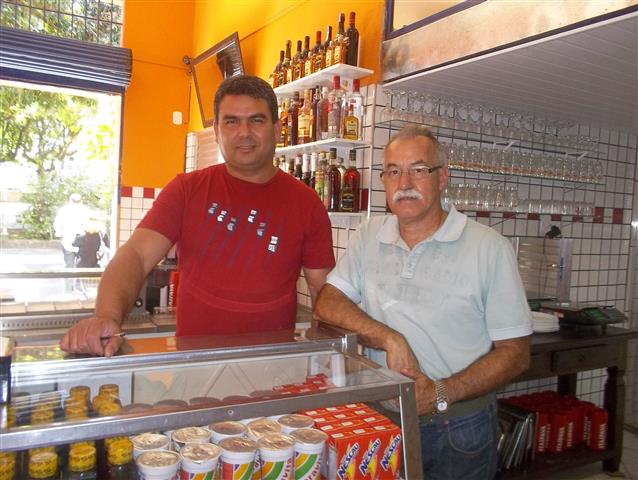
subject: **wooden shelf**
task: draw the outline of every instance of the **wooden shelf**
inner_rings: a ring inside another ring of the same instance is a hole
[[[278,87],[274,89],[277,96],[290,96],[296,91],[303,92],[304,89],[313,88],[317,86],[331,86],[333,76],[337,75],[341,77],[342,84],[351,80],[365,77],[374,73],[372,70],[345,64],[337,64],[321,70],[310,75]]]
[[[278,148],[274,151],[276,155],[286,154],[309,153],[331,148],[348,148],[352,149],[366,147],[370,145],[369,142],[361,140],[348,140],[341,138],[332,138],[330,139],[326,139],[304,144]]]

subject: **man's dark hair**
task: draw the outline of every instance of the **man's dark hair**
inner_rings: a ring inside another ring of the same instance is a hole
[[[385,147],[386,150],[395,140],[423,137],[428,139],[433,143],[435,150],[435,161],[437,165],[447,165],[447,155],[436,137],[430,130],[425,127],[417,125],[407,125],[394,135]]]
[[[219,106],[224,97],[228,95],[244,95],[249,96],[255,99],[262,99],[266,101],[268,105],[273,123],[278,120],[278,106],[276,96],[271,86],[265,81],[259,77],[247,75],[238,75],[225,79],[216,92],[214,100],[214,107],[215,123],[218,123],[219,110]]]

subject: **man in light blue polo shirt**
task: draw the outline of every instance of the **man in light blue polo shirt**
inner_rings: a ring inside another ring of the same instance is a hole
[[[314,311],[322,320],[357,332],[371,359],[415,380],[420,421],[424,478],[429,479],[491,479],[496,471],[496,418],[493,392],[529,367],[528,336],[532,333],[531,318],[513,250],[509,242],[497,232],[470,219],[452,207],[446,212],[441,206],[440,196],[449,178],[444,154],[437,140],[426,128],[406,127],[386,145],[382,175],[387,201],[393,215],[373,217],[358,229],[321,292]]]

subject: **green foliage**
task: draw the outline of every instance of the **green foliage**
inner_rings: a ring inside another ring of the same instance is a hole
[[[12,87],[1,87],[0,92],[0,139],[0,162],[11,161],[23,164],[32,164],[39,175],[61,168],[64,161],[76,153],[75,142],[82,129],[83,120],[93,117],[97,110],[97,103],[94,99],[52,92]]]
[[[94,120],[98,111],[97,100],[80,96],[14,87],[3,86],[0,91],[0,162],[14,162],[33,169],[37,176],[22,198],[29,206],[22,216],[23,234],[26,238],[41,239],[53,239],[52,224],[59,207],[64,204],[72,193],[80,193],[85,204],[99,211],[109,212],[115,180],[114,176],[100,177],[98,164],[108,160],[113,149],[114,133],[110,125],[100,124]]]
[[[30,5],[28,1],[15,1],[0,0],[0,25],[57,36],[116,46],[120,45],[121,39],[123,11],[120,2],[101,2],[97,0],[31,0]]]

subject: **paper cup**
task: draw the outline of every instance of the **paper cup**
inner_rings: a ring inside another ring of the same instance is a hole
[[[197,427],[186,427],[174,431],[172,435],[173,445],[176,452],[180,452],[181,448],[187,443],[196,443],[201,444],[210,442],[211,434],[207,428]]]
[[[180,449],[181,467],[180,480],[209,480],[215,478],[215,474],[221,452],[220,447],[209,443],[205,444],[187,443]]]
[[[299,429],[292,432],[290,436],[295,439],[294,474],[295,480],[318,480],[320,477],[320,471],[323,461],[325,453],[325,444],[328,438],[327,434],[319,430],[313,429]]]
[[[180,458],[178,454],[170,451],[156,450],[142,453],[136,460],[139,480],[178,480],[178,472],[180,465]]]
[[[314,425],[314,420],[310,417],[305,415],[293,414],[288,415],[281,416],[277,421],[282,427],[282,432],[285,434],[289,434],[293,431],[298,429],[307,428],[312,428]]]
[[[219,422],[211,424],[207,427],[212,436],[212,443],[219,444],[222,439],[227,438],[239,438],[244,437],[247,428],[242,423],[234,421],[226,421],[224,422]]]
[[[222,466],[221,470],[222,474],[221,478],[224,480],[250,480],[253,476],[255,455],[257,451],[257,442],[246,438],[225,438],[220,441],[219,445],[222,450],[221,456]]]
[[[169,450],[170,446],[170,439],[167,435],[155,433],[144,433],[139,435],[138,435],[131,438],[134,448],[133,455],[135,459],[145,451],[158,450]]]
[[[289,436],[279,433],[275,433],[262,436],[258,443],[259,451],[261,459],[261,480],[289,480],[293,479],[293,463],[295,439]]]

